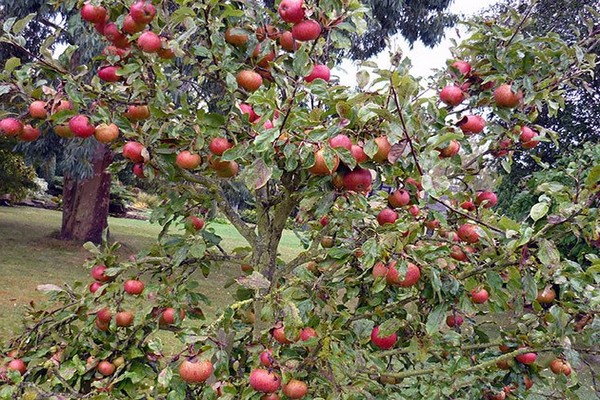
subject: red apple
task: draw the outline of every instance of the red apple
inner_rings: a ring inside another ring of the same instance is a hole
[[[129,34],[134,34],[140,32],[141,32],[145,29],[146,25],[147,24],[136,22],[131,15],[127,15],[124,20],[123,22],[123,26],[122,27],[123,31]]]
[[[330,170],[325,161],[324,153],[324,149],[318,149],[314,154],[315,160],[315,164],[308,169],[309,172],[315,175],[322,176],[329,175],[336,171],[339,165],[339,159],[337,155],[335,155],[333,168]]]
[[[240,103],[239,107],[242,112],[242,114],[247,114],[248,116],[249,122],[253,123],[259,119],[260,119],[260,116],[258,116],[250,105],[245,103]]]
[[[134,164],[132,170],[134,175],[140,179],[141,179],[145,178],[144,171],[144,167],[143,163],[136,163],[138,164]]]
[[[80,11],[82,19],[86,21],[94,24],[104,22],[107,15],[106,9],[101,6],[94,6],[86,2]]]
[[[293,341],[287,338],[283,327],[277,327],[273,329],[272,334],[273,338],[278,342],[282,344],[289,344],[293,343]]]
[[[357,167],[355,169],[349,172],[343,176],[343,185],[346,190],[363,193],[368,193],[371,189],[372,180],[372,176],[370,170]]]
[[[482,304],[488,301],[489,295],[488,291],[485,289],[481,288],[479,289],[474,289],[470,292],[473,303],[478,304]]]
[[[382,136],[374,139],[378,149],[375,155],[373,155],[372,159],[377,162],[383,163],[383,162],[387,161],[390,152],[392,147],[388,140],[387,136]]]
[[[202,230],[205,224],[204,220],[196,216],[190,216],[189,219],[193,228],[197,231]]]
[[[129,14],[136,23],[143,24],[147,24],[151,22],[154,18],[156,14],[156,10],[150,1],[138,1],[130,7]]]
[[[169,307],[169,308],[164,309],[159,318],[159,324],[164,326],[165,325],[170,325],[175,323],[176,321],[176,317],[177,311],[173,308]],[[182,308],[179,312],[179,322],[184,319],[185,315],[185,312]]]
[[[456,140],[451,140],[447,146],[443,148],[436,149],[440,152],[439,157],[442,158],[449,158],[453,157],[459,153],[461,147],[459,142]]]
[[[538,354],[531,352],[527,352],[529,353],[524,353],[519,355],[515,357],[516,360],[521,363],[526,365],[530,365],[534,363],[536,361],[537,355]],[[527,346],[521,346],[518,348],[524,348]]]
[[[91,270],[91,275],[96,281],[101,282],[107,282],[111,280],[112,278],[106,275],[105,272],[107,268],[105,265],[95,265]]]
[[[474,203],[478,205],[478,206],[483,205],[484,208],[489,208],[494,207],[497,203],[498,199],[495,193],[490,191],[482,191],[478,193]]]
[[[398,218],[398,214],[393,210],[389,208],[383,208],[377,216],[377,220],[380,225],[389,224],[393,224]]]
[[[479,235],[477,231],[477,226],[470,224],[466,223],[459,227],[457,233],[458,237],[462,240],[466,242],[471,244],[479,242]]]
[[[388,271],[386,275],[387,284],[398,285],[401,287],[409,287],[413,286],[417,283],[420,278],[421,273],[419,267],[409,262],[407,266],[406,273],[402,280],[400,280],[399,271],[395,267],[398,262],[394,260],[390,262],[388,267]]]
[[[282,391],[284,395],[291,399],[299,399],[305,396],[308,391],[308,387],[306,383],[295,379],[292,379],[286,383],[283,387]]]
[[[419,216],[420,212],[420,210],[419,208],[415,203],[408,208],[409,213],[415,218]]]
[[[470,73],[472,69],[471,64],[467,62],[462,60],[457,60],[452,64],[452,68],[456,70],[461,74],[465,76],[470,74]]]
[[[519,137],[522,147],[529,149],[536,147],[539,143],[539,141],[535,140],[531,140],[538,135],[537,134],[537,133],[528,127],[524,126],[521,129],[520,137]]]
[[[195,361],[188,360],[184,360],[179,367],[179,372],[181,379],[187,383],[196,384],[202,383],[206,381],[212,374],[214,370],[214,366],[209,360]]]
[[[141,143],[133,141],[127,141],[123,147],[122,153],[125,158],[135,163],[141,163],[145,162],[144,156],[142,154],[145,148]]]
[[[405,206],[409,204],[410,202],[410,194],[408,191],[401,189],[402,190],[397,190],[388,196],[388,202],[393,208],[397,208]]]
[[[552,303],[555,299],[556,297],[556,293],[554,289],[550,286],[546,286],[542,291],[539,291],[536,299],[539,303],[544,304],[548,304]]]
[[[98,363],[97,367],[97,371],[101,374],[105,376],[107,376],[111,375],[115,372],[116,368],[116,366],[112,363],[108,361],[104,360]]]
[[[294,24],[298,23],[303,20],[305,16],[305,12],[303,6],[303,0],[282,0],[279,5],[278,10],[279,14],[284,21],[290,23]]]
[[[503,84],[496,88],[493,94],[494,99],[496,103],[499,107],[512,108],[516,107],[523,98],[523,94],[520,90],[516,93],[512,90],[512,86],[509,84]]]
[[[468,261],[468,257],[466,253],[462,250],[460,246],[456,245],[453,245],[450,251],[450,257],[458,261],[459,261],[463,262]]]
[[[368,161],[368,157],[361,146],[352,144],[350,151],[352,155],[355,159],[358,165],[365,162]]]
[[[251,371],[249,379],[249,383],[251,387],[255,390],[259,392],[267,393],[271,393],[275,392],[279,390],[281,386],[281,379],[279,375],[274,372],[259,368]]]
[[[23,125],[19,120],[10,117],[0,120],[0,132],[4,133],[7,136],[16,136],[20,134],[23,129]]]
[[[115,316],[116,325],[119,327],[128,327],[133,325],[134,317],[133,313],[132,313],[128,311],[120,311],[122,312],[118,312]]]
[[[321,34],[321,25],[316,21],[309,19],[297,23],[293,26],[292,31],[293,38],[298,41],[310,41],[318,39]]]
[[[179,153],[176,157],[176,163],[180,168],[190,170],[197,168],[201,163],[202,160],[199,154],[192,154],[190,151],[186,150]]]
[[[21,374],[19,375],[24,375],[26,371],[26,365],[24,361],[18,358],[15,358],[8,363],[7,368],[13,370],[17,371]]]
[[[268,367],[272,366],[274,359],[273,360],[272,350],[268,349],[261,352],[259,357],[261,365]]]
[[[32,127],[32,126],[28,124],[23,127],[23,128],[19,136],[18,136],[20,140],[27,142],[31,142],[37,140],[41,135],[41,130],[38,128]]]
[[[238,47],[242,47],[243,46],[248,42],[249,38],[248,34],[242,32],[238,33],[233,33],[232,28],[228,28],[226,31],[224,36],[226,41],[228,43]]]
[[[161,49],[162,45],[160,37],[152,31],[146,31],[139,36],[137,40],[137,44],[141,49],[143,51],[149,53],[156,53]]]
[[[138,121],[147,119],[150,115],[149,109],[147,105],[129,105],[126,112],[124,114],[125,117],[129,119],[134,121]]]
[[[301,330],[299,337],[301,341],[306,341],[314,337],[318,337],[317,333],[313,328],[309,327],[306,327]]]
[[[312,82],[316,79],[322,79],[327,82],[329,82],[330,78],[330,69],[326,65],[320,64],[315,64],[310,74],[304,78],[306,82]]]
[[[458,314],[452,314],[447,316],[446,320],[446,324],[450,327],[460,326],[463,324],[464,320],[462,316]]]
[[[326,215],[321,217],[320,222],[321,226],[326,227],[324,226],[328,225],[329,221],[328,217]]]
[[[69,128],[74,135],[82,138],[86,138],[92,136],[95,132],[95,128],[90,122],[88,117],[84,115],[78,115],[70,119],[69,124]]]
[[[328,140],[330,147],[335,148],[341,147],[346,149],[351,150],[352,147],[352,143],[350,139],[347,135],[342,134],[338,134]]]
[[[48,112],[46,108],[48,104],[44,101],[37,100],[39,101],[35,101],[30,104],[28,109],[29,113],[32,118],[40,119],[44,119],[48,117]]]
[[[89,285],[89,291],[92,293],[96,293],[100,288],[103,284],[101,282],[95,281]]]
[[[106,24],[103,31],[104,36],[118,48],[125,48],[129,46],[129,42],[127,38],[119,29],[117,25],[111,22]]]
[[[397,333],[392,333],[391,335],[384,337],[379,337],[379,331],[380,329],[378,325],[372,330],[371,337],[371,342],[377,347],[383,350],[387,350],[393,347],[397,340]]]
[[[469,115],[462,118],[457,124],[462,131],[467,135],[477,134],[482,132],[486,125],[485,119],[478,115]]]
[[[467,200],[463,202],[460,205],[461,208],[464,209],[468,211],[472,211],[476,210],[476,207],[473,201],[471,200]]]
[[[233,147],[233,144],[226,138],[220,137],[216,137],[218,138],[213,138],[209,144],[209,150],[214,154],[218,156],[220,156],[227,150]]]
[[[297,48],[297,46],[293,35],[291,31],[284,31],[279,38],[279,42],[281,47],[286,51],[289,52],[294,52]]]
[[[455,106],[463,102],[464,98],[465,98],[464,93],[461,88],[455,85],[449,85],[444,87],[440,93],[440,97],[441,101],[450,106]]]
[[[132,295],[137,295],[141,294],[144,290],[145,286],[143,282],[139,280],[133,279],[129,280],[127,280],[124,284],[124,291],[129,294]]]
[[[250,92],[253,92],[257,90],[261,87],[263,80],[261,75],[251,70],[242,70],[237,74],[236,79],[237,82],[240,87]]]
[[[108,324],[111,320],[112,318],[112,314],[109,308],[105,307],[103,308],[97,312],[96,317],[98,321]]]

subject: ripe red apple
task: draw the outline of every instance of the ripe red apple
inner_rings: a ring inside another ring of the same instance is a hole
[[[463,102],[464,98],[465,98],[464,93],[461,88],[455,85],[449,85],[444,87],[440,93],[440,100],[446,104],[450,106],[455,106]]]
[[[129,42],[127,38],[119,29],[117,25],[111,22],[112,23],[107,23],[103,30],[104,36],[118,48],[125,48],[129,46]]]
[[[273,329],[272,334],[273,338],[278,342],[282,344],[289,344],[293,343],[293,341],[287,338],[285,334],[284,329],[283,327],[277,327]]]
[[[137,295],[141,294],[144,290],[145,286],[143,282],[139,280],[135,279],[129,279],[131,280],[127,280],[124,284],[124,291],[129,294],[132,295]]]
[[[460,326],[463,324],[464,320],[462,316],[458,314],[452,314],[447,316],[446,320],[446,324],[450,327]]]
[[[116,325],[119,327],[128,327],[133,325],[134,317],[133,313],[132,313],[128,311],[120,311],[122,312],[118,312],[115,316]]]
[[[512,108],[516,107],[522,99],[523,95],[522,91],[514,92],[510,84],[502,84],[494,90],[493,96],[496,103],[499,107]]]
[[[227,150],[233,147],[233,143],[232,143],[226,138],[220,137],[216,137],[218,138],[213,138],[209,144],[209,150],[214,154],[218,156],[220,156]]]
[[[534,363],[536,361],[537,355],[538,354],[531,352],[527,352],[529,353],[524,353],[519,355],[515,357],[516,360],[521,363],[526,365],[530,365]],[[518,348],[524,348],[527,346],[521,346]]]
[[[125,33],[132,34],[132,35],[136,33],[141,32],[145,29],[146,25],[147,24],[136,22],[131,15],[127,15],[124,20],[122,28]]]
[[[112,278],[106,275],[105,272],[107,268],[105,265],[95,265],[91,270],[91,275],[96,281],[103,282],[107,282],[111,280]]]
[[[348,136],[343,134],[338,134],[328,140],[330,147],[335,148],[342,147],[351,150],[352,146],[352,142]]]
[[[326,227],[324,226],[328,225],[329,221],[328,217],[325,215],[321,217],[320,222],[321,226]]]
[[[150,1],[138,1],[130,7],[129,14],[135,22],[142,24],[147,24],[151,22],[154,18],[156,14],[156,10]]]
[[[391,194],[388,197],[388,202],[393,208],[397,208],[405,206],[409,204],[410,202],[410,193],[405,190],[401,189],[395,191]]]
[[[477,289],[474,289],[470,292],[473,303],[477,304],[481,304],[486,303],[489,297],[489,294],[487,290],[483,288],[479,289],[475,288]]]
[[[462,118],[457,124],[462,131],[467,135],[477,134],[482,132],[486,125],[485,119],[478,115],[469,115]]]
[[[537,134],[537,133],[528,127],[524,125],[521,129],[520,137],[519,137],[522,147],[529,149],[536,147],[539,143],[539,141],[535,140],[531,140],[538,135]]]
[[[294,52],[297,48],[297,46],[293,35],[291,31],[284,31],[279,38],[279,43],[280,45],[285,51],[290,52]]]
[[[400,281],[399,271],[395,268],[397,261],[393,259],[388,266],[388,270],[386,276],[387,284],[398,285],[401,287],[409,287],[413,286],[417,283],[420,278],[421,273],[419,268],[414,264],[409,262],[407,266],[406,273],[403,279]]]
[[[37,140],[41,135],[41,130],[38,128],[32,127],[32,126],[28,124],[23,127],[23,128],[21,132],[18,136],[20,140],[27,142],[31,142]]]
[[[152,31],[146,31],[139,36],[137,40],[137,44],[141,49],[143,51],[149,53],[156,53],[161,49],[162,45],[160,37]]]
[[[390,152],[392,147],[388,140],[387,136],[382,136],[374,139],[378,149],[375,155],[373,155],[372,159],[377,162],[383,163],[383,162],[387,161]]]
[[[102,143],[106,144],[111,142],[118,138],[119,134],[119,129],[117,125],[113,123],[109,124],[102,123],[95,128],[94,137],[95,135],[96,140]]]
[[[110,323],[110,322],[112,318],[112,314],[109,308],[105,307],[103,308],[97,312],[97,320],[98,320],[104,323]]]
[[[299,399],[305,396],[308,391],[308,387],[306,383],[292,378],[289,382],[284,385],[282,391],[284,395],[291,399]]]
[[[329,175],[336,171],[339,165],[339,159],[337,155],[335,155],[333,168],[330,170],[326,164],[324,154],[323,156],[324,150],[319,148],[314,154],[315,160],[315,164],[308,169],[309,172],[315,175],[323,176],[325,175]]]
[[[552,303],[555,299],[556,297],[556,293],[554,289],[550,286],[546,286],[542,291],[539,291],[536,299],[539,303],[544,304],[548,304]]]
[[[104,22],[107,15],[106,9],[101,6],[94,6],[86,2],[80,11],[82,19],[86,21],[94,24]]]
[[[377,220],[380,225],[389,224],[393,224],[398,218],[398,214],[393,210],[389,208],[383,208],[377,216]]]
[[[101,282],[95,281],[89,285],[89,291],[92,293],[94,293],[98,291],[103,284]]]
[[[214,366],[209,360],[195,361],[188,360],[184,360],[179,367],[179,373],[182,380],[188,383],[197,384],[205,382],[212,374],[214,370]]]
[[[4,133],[7,136],[16,136],[20,134],[23,129],[23,125],[19,120],[10,117],[0,120],[0,132]]]
[[[35,101],[30,104],[28,109],[29,113],[32,118],[40,119],[44,119],[48,117],[48,112],[46,108],[48,104],[44,101],[37,100],[39,101]]]
[[[260,353],[259,359],[261,364],[264,366],[268,367],[272,366],[274,359],[273,360],[272,350],[270,349],[266,349]]]
[[[452,68],[453,68],[465,76],[470,74],[472,68],[471,64],[465,61],[461,60],[457,60],[452,64]]]
[[[245,45],[248,42],[249,38],[248,34],[244,33],[233,33],[232,28],[228,28],[226,31],[224,36],[227,43],[231,44],[237,47],[241,47]]]
[[[280,398],[277,394],[273,393],[269,393],[271,394],[266,394],[262,396],[261,396],[260,400],[280,400]]]
[[[108,15],[107,15],[104,21],[96,23],[94,25],[95,30],[101,35],[104,35],[104,31],[106,26],[108,22]]]
[[[293,26],[292,31],[293,38],[298,41],[310,41],[318,39],[321,34],[321,25],[316,21],[309,19],[297,23]]]
[[[374,279],[375,279],[379,277],[386,277],[388,272],[388,268],[382,261],[378,261],[373,267],[372,274]]]
[[[170,325],[175,323],[176,321],[176,317],[177,311],[173,308],[168,307],[161,314],[159,320],[159,324],[162,325]],[[183,320],[185,317],[185,311],[182,309],[180,309],[179,314],[179,321]]]
[[[312,82],[316,79],[322,79],[327,82],[329,82],[330,78],[330,70],[328,66],[321,64],[317,64],[315,65],[314,65],[312,70],[310,74],[304,78],[306,82]]]
[[[123,147],[122,153],[125,158],[136,163],[143,163],[145,160],[142,154],[145,148],[141,143],[134,141],[127,141]]]
[[[197,168],[201,163],[202,160],[199,154],[192,154],[190,151],[186,150],[179,153],[176,157],[176,163],[180,168],[189,170]]]
[[[317,332],[312,328],[310,327],[306,327],[302,329],[300,333],[299,338],[302,341],[306,341],[313,337],[318,337]]]
[[[191,223],[193,228],[197,231],[202,230],[205,224],[204,220],[196,216],[191,216],[190,215],[189,220]]]
[[[212,160],[211,166],[215,171],[218,176],[224,178],[229,178],[234,176],[238,173],[239,169],[239,165],[234,161]]]
[[[480,193],[479,191],[475,200],[475,204],[479,206],[483,204],[484,209],[485,208],[489,208],[494,207],[497,203],[498,199],[495,193],[490,191],[481,191]]]
[[[371,189],[372,180],[372,176],[370,170],[357,167],[355,169],[349,172],[343,176],[343,185],[346,190],[363,193],[368,193]]]
[[[380,337],[379,334],[380,327],[376,326],[372,331],[371,336],[371,342],[377,347],[383,350],[387,350],[393,347],[397,340],[397,333],[392,333],[391,335],[384,337]]]
[[[477,208],[472,200],[467,200],[463,202],[460,205],[461,208],[468,211],[473,211]]]
[[[261,75],[251,70],[242,70],[237,74],[236,79],[238,85],[249,92],[253,92],[257,90],[261,87],[263,80]]]
[[[365,162],[368,161],[368,157],[361,146],[352,144],[350,151],[352,155],[355,159],[358,165]]]
[[[72,105],[70,101],[66,100],[60,100],[56,102],[55,102],[52,110],[52,114],[62,111],[66,110],[70,110],[72,109]]]
[[[290,23],[295,24],[303,20],[305,16],[305,12],[303,6],[303,0],[282,0],[278,8],[279,14],[284,21]]]
[[[95,128],[90,122],[88,117],[84,115],[78,115],[70,119],[69,124],[69,128],[74,135],[82,138],[86,138],[92,136],[95,132]]]
[[[119,71],[120,67],[116,66],[105,66],[107,67],[103,67],[98,70],[98,77],[102,80],[106,82],[116,82],[120,80],[121,80],[121,76],[120,76],[116,73]]]
[[[456,140],[451,140],[447,146],[443,148],[436,149],[440,152],[439,157],[442,158],[449,158],[453,157],[459,153],[461,147],[459,142]]]
[[[459,261],[463,262],[468,261],[468,257],[466,253],[462,250],[460,246],[456,245],[453,245],[450,251],[450,257],[451,257],[456,260]]]
[[[143,163],[138,163],[133,165],[132,171],[135,176],[140,179],[144,179],[145,178],[144,171],[144,167]]]
[[[458,228],[457,234],[460,239],[466,242],[471,244],[479,242],[479,235],[477,231],[477,227],[471,224],[465,223]]]
[[[8,363],[7,368],[13,370],[18,371],[21,375],[25,374],[26,370],[27,370],[26,365],[26,363],[22,360],[18,358],[15,358]]]
[[[249,122],[253,123],[259,119],[260,119],[260,116],[258,116],[250,105],[245,103],[240,103],[239,107],[242,112],[242,114],[247,114],[248,116]]]
[[[259,392],[267,393],[271,393],[275,392],[279,390],[281,386],[281,377],[274,372],[263,369],[258,368],[251,371],[249,379],[250,386],[255,390]]]
[[[124,114],[125,117],[129,119],[134,121],[138,121],[147,119],[150,115],[149,109],[147,105],[129,105],[127,110]]]
[[[409,213],[414,217],[416,218],[420,214],[420,210],[418,206],[415,203],[408,208]]]

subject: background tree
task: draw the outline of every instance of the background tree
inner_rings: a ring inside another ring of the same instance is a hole
[[[471,22],[472,35],[454,49],[455,59],[425,87],[409,74],[409,61],[396,56],[389,71],[373,67],[359,71],[359,86],[353,91],[330,80],[331,48],[348,49],[353,35],[363,33],[365,8],[357,1],[281,2],[278,11],[255,2],[183,1],[165,9],[144,1],[113,1],[85,5],[81,12],[92,22],[111,20],[100,32],[119,50],[104,56],[93,80],[70,73],[72,47],[58,60],[45,58],[23,65],[15,75],[3,72],[0,78],[17,86],[11,91],[28,99],[42,77],[57,84],[44,100],[68,96],[75,109],[52,113],[43,122],[57,127],[68,121],[76,135],[90,137],[94,128],[103,127],[99,136],[121,151],[127,163],[114,163],[113,169],[133,167],[137,175],[170,181],[153,216],[164,228],[153,246],[126,260],[118,256],[118,244],[86,245],[93,255],[87,264],[94,280],[87,286],[42,286],[55,302],[50,310],[33,310],[24,332],[7,343],[0,396],[162,398],[254,399],[293,398],[501,398],[526,395],[533,384],[542,395],[590,398],[576,378],[583,369],[576,361],[597,343],[598,255],[580,255],[594,264],[589,268],[557,251],[556,241],[576,230],[590,243],[598,238],[588,227],[597,225],[599,167],[575,166],[575,183],[541,185],[540,201],[529,210],[529,219],[517,222],[497,210],[493,186],[480,192],[478,170],[493,157],[506,157],[511,148],[499,147],[507,138],[516,143],[521,139],[514,127],[531,124],[534,115],[550,104],[561,104],[564,87],[575,86],[596,67],[596,58],[584,47],[597,37],[588,29],[576,43],[568,44],[556,36],[539,37],[520,31],[528,18],[514,11],[496,23]],[[240,266],[240,276],[231,284],[236,298],[215,317],[204,321],[204,298],[197,285],[198,272],[207,277],[217,269]],[[225,249],[218,234],[196,212],[214,203],[246,241],[233,249]],[[246,223],[224,193],[223,181],[245,186],[255,199],[256,223]],[[281,235],[290,217],[296,215],[304,249],[290,261],[279,254]],[[207,83],[219,85],[222,91],[214,110],[195,88]],[[19,46],[22,24],[8,25],[2,39]],[[117,31],[126,20],[140,23],[127,35]],[[5,134],[13,134],[14,120],[0,122]],[[524,60],[539,60],[534,69]]]

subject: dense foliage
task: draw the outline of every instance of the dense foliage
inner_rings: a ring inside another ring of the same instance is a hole
[[[353,91],[330,78],[330,48],[349,47],[352,35],[365,31],[364,8],[357,0],[306,2],[283,0],[289,9],[266,9],[256,2],[174,1],[157,4],[100,0],[114,24],[104,21],[103,13],[88,4],[81,14],[111,41],[98,70],[72,65],[72,46],[55,61],[44,48],[36,61],[22,65],[11,59],[0,77],[15,103],[44,102],[47,114],[31,123],[53,125],[77,143],[97,140],[122,151],[124,160],[113,163],[112,169],[131,168],[138,178],[166,180],[163,202],[152,215],[164,228],[155,245],[124,261],[117,256],[118,244],[87,245],[93,256],[88,262],[94,281],[87,285],[41,287],[55,300],[50,308],[30,311],[24,332],[8,341],[0,397],[48,396],[109,398],[216,398],[257,399],[298,398],[387,399],[524,398],[536,393],[586,398],[578,378],[584,367],[579,361],[598,343],[599,259],[593,252],[570,258],[558,252],[557,242],[575,233],[592,248],[598,245],[599,167],[576,164],[567,172],[578,179],[539,185],[540,196],[522,221],[497,212],[494,187],[482,187],[481,171],[496,158],[509,169],[515,149],[527,150],[556,135],[534,121],[543,109],[556,116],[564,103],[564,88],[578,85],[595,66],[595,56],[586,52],[596,33],[591,28],[570,44],[553,33],[542,38],[520,31],[527,19],[513,10],[498,21],[472,22],[470,37],[453,49],[456,58],[425,87],[408,73],[410,62],[398,55],[389,71],[366,61],[358,75],[359,88]],[[198,292],[194,274],[240,266],[240,276],[234,283],[236,300],[217,317],[203,318],[204,295]],[[202,214],[213,203],[248,242],[228,253]],[[255,198],[256,224],[247,223],[228,202],[223,187],[231,182],[245,185]],[[277,250],[289,216],[295,217],[305,249],[293,260],[282,260]],[[6,21],[2,40],[22,47],[21,32],[27,21]],[[216,84],[224,94],[214,109],[199,87]],[[16,124],[4,118],[0,126],[9,135]],[[26,140],[25,130],[13,134]]]

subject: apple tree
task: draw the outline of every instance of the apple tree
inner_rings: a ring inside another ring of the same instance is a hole
[[[394,53],[392,69],[382,69],[372,62],[362,62],[354,89],[343,85],[331,75],[333,49],[350,48],[352,35],[365,31],[364,14],[369,11],[358,0],[322,1],[283,0],[270,9],[255,1],[106,1],[70,2],[90,24],[89,34],[103,35],[107,42],[98,70],[71,66],[72,46],[57,59],[51,58],[51,37],[32,63],[7,66],[0,77],[11,85],[12,102],[22,103],[23,114],[6,116],[0,123],[3,134],[21,137],[47,123],[86,141],[108,143],[123,155],[110,168],[130,168],[139,178],[164,180],[164,201],[152,215],[164,228],[153,246],[126,260],[119,257],[119,244],[89,245],[91,280],[88,284],[39,287],[50,294],[50,305],[30,310],[22,333],[7,341],[2,365],[0,397],[29,398],[290,399],[533,398],[537,395],[582,398],[589,389],[579,378],[587,373],[579,355],[591,352],[598,339],[598,255],[591,253],[570,259],[558,252],[556,242],[566,235],[576,235],[592,245],[598,242],[599,166],[573,165],[570,180],[539,185],[539,196],[524,220],[513,220],[498,212],[489,166],[498,160],[509,170],[513,155],[555,138],[555,133],[535,122],[541,110],[559,114],[565,88],[582,84],[597,61],[586,50],[597,39],[592,28],[569,46],[556,35],[540,37],[524,34],[528,16],[511,11],[498,21],[479,20],[470,24],[471,36],[453,48],[454,58],[426,83],[409,75],[410,61]],[[207,295],[197,290],[199,274],[210,277],[219,268],[239,268],[234,301],[213,317],[205,317]],[[246,241],[234,249],[226,248],[200,211],[216,201],[221,213]],[[256,224],[246,223],[224,195],[224,187],[232,182],[245,185],[255,198]],[[282,233],[292,218],[304,247],[292,260],[280,256]],[[19,47],[27,19],[5,21],[2,40]]]

